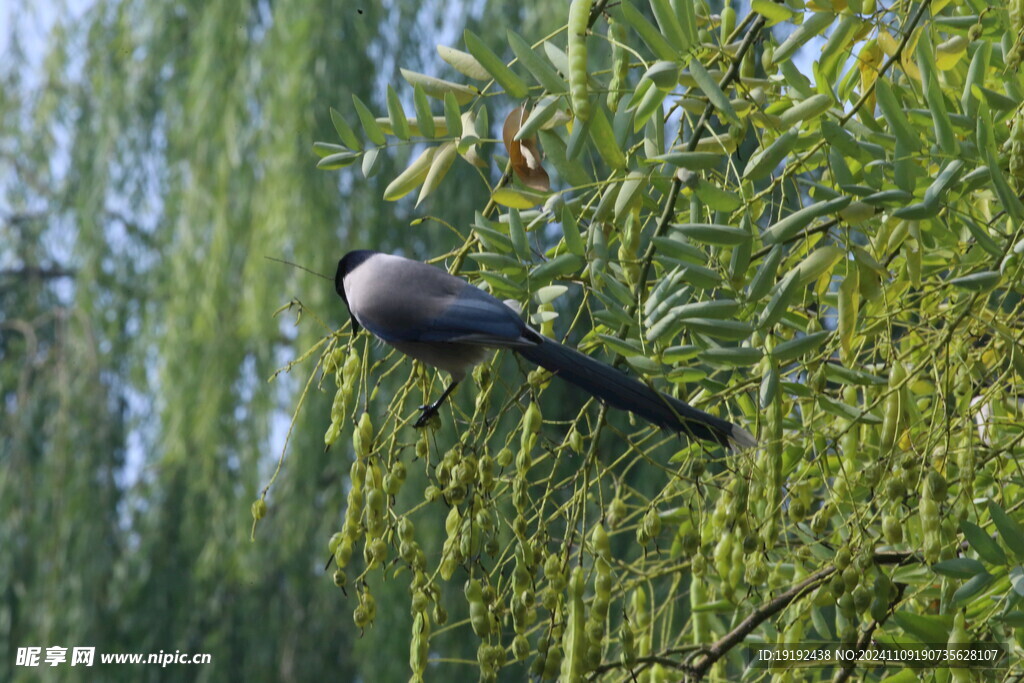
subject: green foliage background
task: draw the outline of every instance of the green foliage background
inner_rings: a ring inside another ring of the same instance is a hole
[[[0,670],[6,680],[32,680],[37,672],[13,666],[17,647],[92,644],[102,651],[211,651],[214,665],[195,668],[106,667],[104,678],[405,679],[424,667],[428,678],[606,677],[612,680],[796,676],[745,668],[740,642],[1000,642],[1018,666],[1024,621],[1021,443],[1024,126],[1020,3],[766,2],[728,8],[664,0],[588,6],[483,6],[464,36],[446,4],[268,4],[93,2],[78,16],[51,21],[28,4],[12,9],[0,90],[0,381],[4,394],[0,479]],[[441,389],[435,375],[346,330],[344,309],[322,281],[263,259],[280,256],[329,274],[341,253],[361,246],[437,260],[501,297],[518,299],[533,325],[756,432],[760,448],[726,454],[634,423],[501,354],[473,375],[434,431],[413,432],[414,407]],[[552,191],[527,188],[500,137],[502,121],[519,104],[534,112],[521,123],[538,138]],[[961,679],[964,671],[845,669],[800,676]],[[52,25],[41,60],[18,26]],[[344,593],[321,568],[342,545]],[[250,543],[249,505],[255,497],[268,507]],[[275,472],[288,417],[299,404],[281,472]],[[432,51],[440,36],[459,53]]]

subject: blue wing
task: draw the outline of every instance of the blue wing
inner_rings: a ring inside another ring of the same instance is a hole
[[[522,338],[528,328],[515,311],[494,297],[471,285],[465,285],[454,298],[450,299],[444,309],[430,321],[429,325],[417,335],[417,341],[430,342],[456,342],[503,346],[511,346],[534,343]]]

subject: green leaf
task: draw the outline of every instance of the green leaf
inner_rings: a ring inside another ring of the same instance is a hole
[[[679,151],[655,156],[648,159],[648,163],[666,163],[690,170],[704,170],[717,168],[725,157],[721,154],[712,152],[699,152]]]
[[[479,93],[478,89],[426,75],[402,68],[400,72],[404,79],[413,87],[420,86],[426,94],[437,99],[443,99],[447,93],[451,93],[459,105],[465,105],[474,99]]]
[[[1007,564],[1007,558],[1003,550],[994,539],[979,526],[967,520],[963,520],[960,525],[966,539],[972,549],[984,560],[992,565],[1001,566]]]
[[[816,397],[818,403],[824,411],[841,418],[854,422],[863,422],[864,413],[860,409],[838,401],[824,394],[819,394]]]
[[[718,339],[738,341],[748,338],[754,329],[751,325],[743,321],[708,318],[686,318],[681,321],[684,327],[692,331]]]
[[[377,123],[372,113],[357,95],[353,94],[352,99],[363,129],[368,139],[376,145],[384,145],[386,141],[385,135],[380,127]]]
[[[830,271],[837,261],[845,255],[845,250],[837,245],[829,244],[814,250],[795,268],[793,272],[798,281],[800,286],[805,286],[816,280],[821,276]]]
[[[643,355],[643,347],[638,343],[631,340],[623,340],[608,334],[598,333],[596,335],[607,348],[614,352],[624,356]]]
[[[530,273],[531,280],[535,286],[549,282],[555,279],[564,278],[578,273],[586,263],[585,259],[577,255],[566,253],[537,266]]]
[[[566,246],[570,253],[574,254],[581,257],[585,256],[586,248],[584,240],[580,232],[576,217],[572,209],[567,205],[563,204],[561,214],[561,223]]]
[[[765,26],[770,27],[775,25],[784,21],[789,21],[795,15],[794,11],[790,9],[784,4],[777,3],[772,0],[752,0],[751,9],[765,17],[766,21]]]
[[[938,574],[955,578],[968,579],[985,572],[985,567],[980,561],[966,557],[959,557],[952,559],[941,561],[931,566],[932,570]]]
[[[793,149],[798,138],[798,130],[789,130],[780,136],[766,148],[760,150],[750,157],[743,171],[743,179],[757,180],[770,174],[778,165]]]
[[[925,203],[932,201],[937,202],[945,197],[947,193],[957,181],[964,167],[964,162],[960,159],[954,159],[945,165],[934,181],[927,189],[924,196]]]
[[[654,15],[662,33],[671,45],[677,46],[680,51],[685,52],[690,49],[691,45],[688,33],[683,30],[682,25],[672,8],[668,0],[649,0]]]
[[[542,147],[548,159],[555,167],[561,177],[568,185],[577,187],[587,185],[593,181],[586,169],[579,161],[567,158],[567,152],[565,143],[555,131],[541,129],[538,134]]]
[[[1018,566],[1010,569],[1009,575],[1013,589],[1017,594],[1019,596],[1024,596],[1024,567]]]
[[[330,155],[342,153],[349,151],[346,146],[322,142],[313,142],[313,152],[322,158]]]
[[[534,296],[535,300],[542,305],[553,301],[563,295],[568,291],[568,287],[561,285],[548,285],[537,290]]]
[[[995,502],[990,500],[988,506],[989,512],[1004,544],[1016,555],[1019,560],[1024,560],[1024,530],[1018,522],[1014,520],[999,506]]]
[[[833,96],[825,94],[816,94],[792,105],[779,115],[780,127],[784,129],[789,129],[800,122],[818,117],[829,109],[834,103]]]
[[[952,624],[951,617],[947,619],[937,616],[917,614],[903,610],[899,610],[893,613],[893,620],[908,634],[925,644],[946,643]]]
[[[773,244],[783,242],[794,236],[806,227],[815,219],[824,215],[836,213],[846,207],[853,200],[850,195],[823,201],[810,205],[791,214],[773,225],[761,235],[765,244]]]
[[[641,13],[628,2],[623,2],[620,7],[624,19],[640,36],[642,40],[646,43],[659,59],[673,61],[679,59],[679,53],[653,24],[648,21]]]
[[[657,61],[642,75],[642,80],[650,80],[658,88],[664,91],[669,92],[675,88],[678,84],[679,79],[680,67],[678,63],[674,61]]]
[[[417,124],[421,134],[426,137],[430,138],[434,138],[436,133],[436,128],[430,104],[425,93],[422,88],[418,86],[414,88],[414,101],[416,113]]]
[[[514,257],[502,254],[483,252],[470,252],[468,257],[485,267],[505,272],[513,273],[522,272],[524,269],[523,265]]]
[[[454,93],[446,93],[443,98],[446,125],[449,135],[456,138],[461,138],[463,131],[462,118],[459,103]]]
[[[529,89],[525,81],[512,71],[501,58],[496,55],[475,33],[467,29],[464,32],[464,40],[469,51],[480,63],[501,87],[514,99],[523,99],[528,95]]]
[[[729,213],[739,208],[743,202],[742,198],[736,193],[722,189],[702,178],[694,192],[704,204],[713,210]],[[743,230],[747,239],[737,243],[752,239],[752,235],[748,231]]]
[[[346,151],[327,155],[319,160],[316,167],[321,170],[333,170],[342,168],[350,165],[360,158],[361,154],[357,152]]]
[[[508,187],[502,187],[495,190],[492,195],[492,199],[498,204],[509,208],[524,209],[532,208],[544,202],[546,195],[534,192]]]
[[[437,45],[437,51],[442,59],[462,74],[471,79],[481,81],[487,81],[491,79],[489,72],[473,55],[454,48],[442,45]]]
[[[389,84],[387,88],[386,100],[392,130],[395,136],[402,140],[409,140],[410,134],[409,123],[397,94],[393,87]]]
[[[749,347],[716,347],[704,350],[699,355],[700,359],[711,364],[733,367],[745,367],[755,365],[761,360],[763,353],[760,349]]]
[[[913,129],[891,87],[885,78],[878,78],[875,87],[876,99],[884,117],[897,140],[906,149],[916,151],[920,149],[921,143],[917,134]]]
[[[954,605],[961,605],[966,604],[969,600],[983,591],[992,584],[994,577],[986,572],[983,572],[973,576],[957,589],[954,593],[952,601]]]
[[[361,166],[362,174],[367,178],[373,177],[380,169],[380,147],[374,147],[369,149],[365,150]]]
[[[518,60],[541,86],[549,93],[558,94],[568,92],[567,82],[559,75],[557,70],[545,59],[538,54],[519,34],[512,30],[508,30],[507,34],[509,43]]]
[[[721,89],[719,85],[698,60],[692,60],[689,65],[689,72],[696,82],[699,89],[703,92],[718,111],[731,123],[738,126],[742,124],[729,99]]]
[[[519,141],[533,137],[536,132],[541,126],[549,121],[559,110],[562,99],[561,96],[555,96],[549,95],[542,98],[532,110],[513,139]]]
[[[388,185],[384,192],[384,199],[388,201],[396,201],[410,192],[421,184],[428,174],[437,147],[431,147],[426,149],[400,174]]]
[[[1000,276],[999,271],[982,271],[951,279],[948,281],[951,285],[975,292],[981,292],[989,290],[998,283]]]
[[[808,18],[788,36],[786,40],[773,52],[772,63],[777,64],[789,59],[798,49],[810,40],[824,31],[835,20],[835,14],[831,12],[815,12]]]
[[[604,106],[595,106],[586,125],[590,130],[590,136],[603,160],[612,170],[623,170],[626,166],[626,159],[615,138],[614,131],[607,116]]]
[[[769,292],[774,284],[778,267],[786,253],[782,246],[775,246],[768,254],[755,274],[748,289],[747,296],[750,301],[758,301]]]
[[[758,321],[758,328],[767,329],[776,323],[787,310],[794,296],[799,289],[799,280],[798,271],[791,271],[775,290],[775,293],[761,312]]]
[[[816,351],[831,333],[830,331],[823,330],[821,331],[796,337],[778,345],[772,350],[771,355],[782,365],[798,358],[812,351]]]
[[[512,208],[508,213],[508,225],[510,238],[515,252],[520,261],[528,262],[532,259],[527,234],[520,215],[518,209]]]
[[[707,244],[721,246],[733,246],[741,243],[751,238],[750,234],[741,228],[714,224],[673,224],[669,226],[675,231],[695,241]]]
[[[429,194],[435,190],[449,170],[457,155],[457,143],[453,139],[442,144],[434,155],[420,191],[416,204],[417,207]]]
[[[849,46],[863,24],[862,20],[854,13],[842,15],[839,25],[834,29],[822,51],[819,61],[820,71],[826,82],[830,83],[835,81],[838,69],[849,55]]]
[[[628,213],[640,204],[644,189],[649,186],[646,175],[638,171],[630,171],[623,181],[614,205],[614,217],[617,222],[624,221]]]
[[[360,151],[362,147],[361,141],[341,114],[337,110],[332,107],[330,111],[331,120],[343,144],[350,149],[356,151]]]

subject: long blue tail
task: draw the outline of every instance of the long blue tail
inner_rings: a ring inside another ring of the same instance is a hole
[[[613,407],[631,412],[659,426],[729,446],[752,447],[757,443],[753,436],[741,427],[692,407],[680,400],[657,391],[617,369],[546,337],[540,337],[541,342],[535,346],[519,347],[514,349],[523,357],[582,389]]]

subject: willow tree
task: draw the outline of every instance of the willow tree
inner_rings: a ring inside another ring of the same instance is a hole
[[[95,645],[99,652],[211,652],[212,667],[141,674],[304,681],[325,674],[373,679],[404,677],[403,648],[386,658],[387,634],[355,640],[359,630],[337,615],[331,584],[322,582],[322,538],[334,524],[340,505],[322,493],[343,471],[310,426],[327,417],[331,398],[318,401],[292,443],[305,456],[292,458],[257,544],[250,541],[249,504],[275,465],[278,427],[301,384],[266,384],[281,359],[323,332],[273,318],[274,309],[294,296],[330,321],[329,288],[312,288],[302,273],[265,260],[272,255],[326,271],[348,244],[399,245],[395,207],[371,201],[385,186],[343,184],[308,164],[311,143],[332,131],[324,91],[348,89],[379,107],[370,79],[385,55],[416,65],[424,36],[447,24],[449,7],[392,2],[392,9],[303,3],[82,2],[67,16],[33,3],[6,3],[0,93],[0,466],[0,543],[0,679],[32,680],[39,671],[14,666],[17,647]],[[452,187],[435,197],[463,219],[472,216],[472,194]],[[120,666],[101,675],[138,681],[141,669]],[[380,159],[381,181],[405,160],[397,155]],[[443,226],[422,229],[423,239],[444,239]]]
[[[322,339],[311,375],[338,385],[326,443],[353,446],[345,521],[329,545],[356,624],[369,629],[377,617],[375,593],[385,578],[408,586],[413,625],[408,636],[413,679],[467,675],[583,679],[737,679],[752,656],[743,644],[823,641],[847,645],[1000,642],[1016,662],[1022,642],[1022,444],[1021,253],[1024,249],[1021,5],[943,2],[755,2],[744,17],[729,5],[714,15],[703,0],[606,3],[572,0],[564,19],[536,41],[507,30],[501,51],[470,31],[458,45],[437,48],[451,68],[440,80],[407,70],[387,88],[387,107],[374,111],[360,100],[332,115],[338,136],[317,146],[321,169],[340,169],[356,185],[392,149],[413,149],[414,161],[388,182],[382,197],[409,206],[413,225],[431,219],[415,207],[446,184],[446,171],[472,165],[490,196],[471,223],[450,223],[461,244],[414,255],[439,261],[497,296],[519,300],[530,323],[697,405],[750,427],[760,446],[731,453],[678,438],[590,403],[545,400],[558,382],[498,355],[462,387],[463,400],[441,414],[441,432],[412,430],[417,404],[440,386],[433,372],[378,350],[368,335],[344,328]],[[852,663],[804,672],[809,677],[883,676]],[[478,645],[475,664],[445,646],[453,632]],[[408,377],[396,392],[380,391],[379,378]],[[439,548],[428,539],[443,513],[446,539]],[[502,140],[490,135],[504,121]]]

